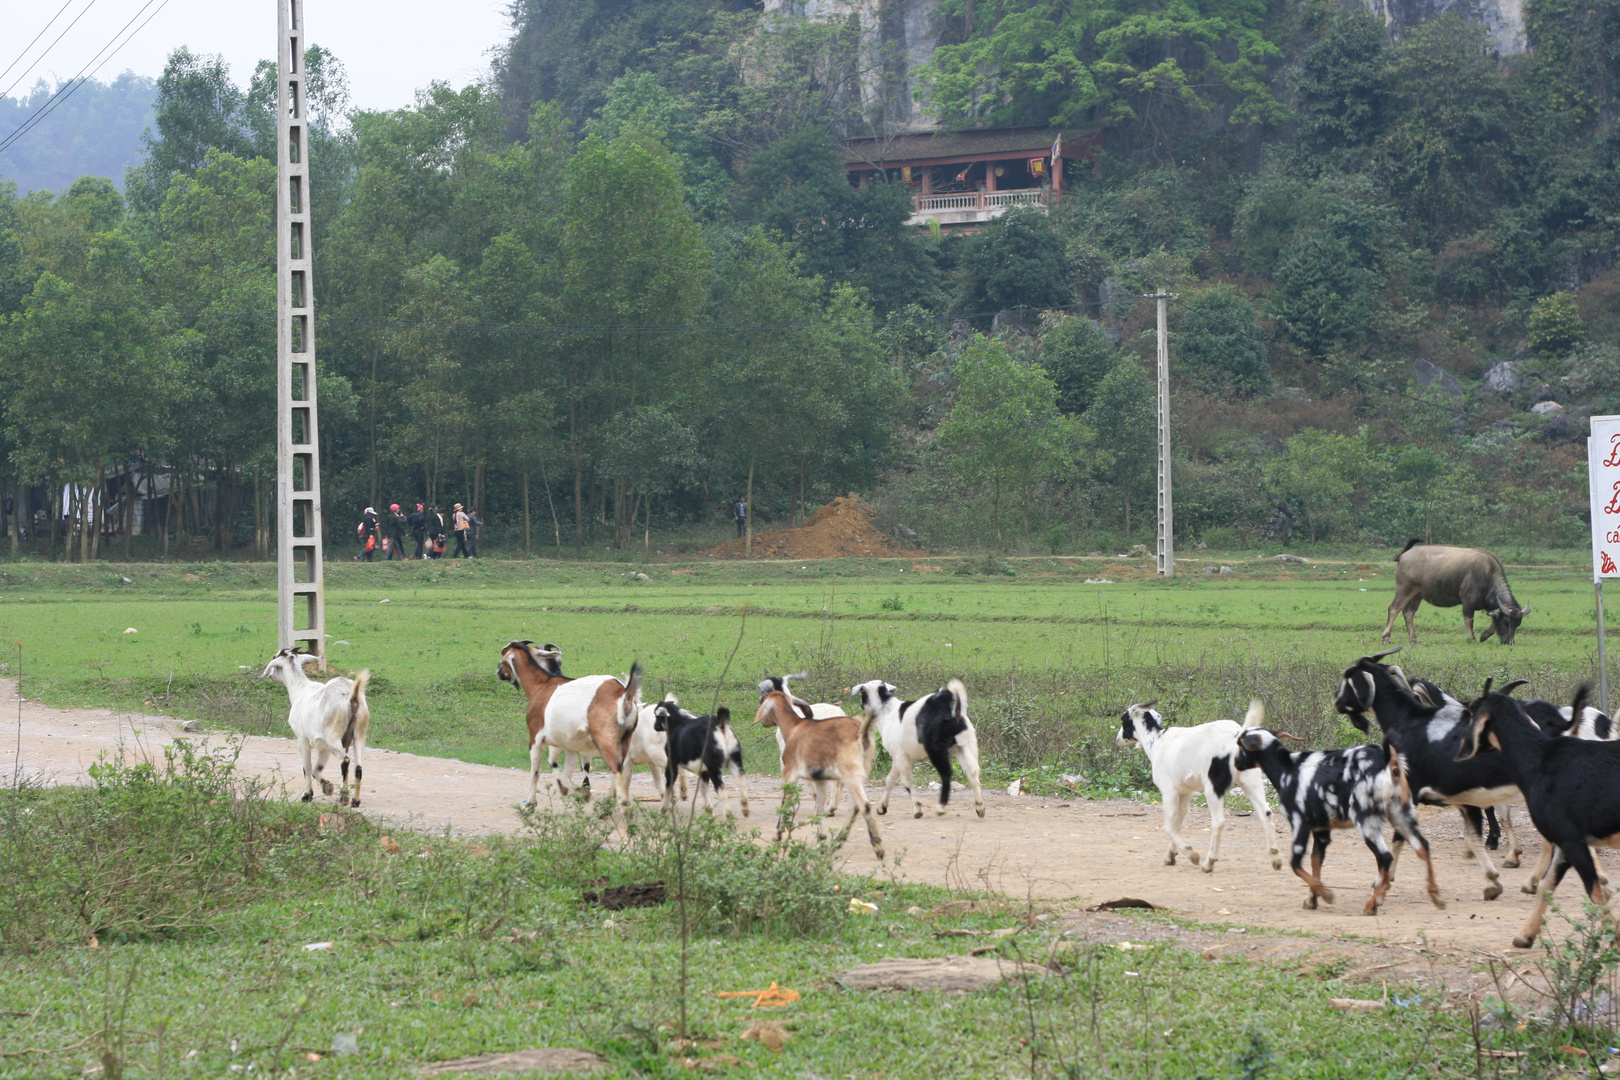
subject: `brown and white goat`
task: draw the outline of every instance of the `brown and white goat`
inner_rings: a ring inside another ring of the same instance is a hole
[[[640,712],[641,667],[635,662],[626,681],[604,674],[571,679],[562,675],[560,647],[549,643],[538,648],[528,640],[510,642],[502,651],[497,676],[521,688],[529,701],[526,716],[530,742],[531,788],[529,803],[534,803],[541,773],[542,746],[556,747],[564,752],[564,773],[558,776],[558,788],[566,796],[572,792],[572,777],[582,756],[601,755],[612,775],[614,790],[621,804],[628,805],[631,770],[627,754]],[[589,776],[584,783],[585,798],[589,799]]]
[[[360,806],[364,744],[369,723],[369,707],[365,695],[370,670],[361,670],[352,679],[340,676],[324,683],[308,679],[303,666],[318,657],[286,647],[275,655],[260,676],[281,682],[289,693],[290,707],[288,719],[298,742],[306,788],[302,801],[312,801],[315,781],[320,783],[323,794],[332,795],[334,786],[321,775],[329,755],[340,755],[342,784],[338,804]],[[348,784],[350,754],[354,761],[354,788],[351,796]]]
[[[815,720],[809,704],[768,680],[760,683],[761,701],[755,717],[762,726],[778,728],[783,734],[782,779],[784,786],[808,779],[813,789],[818,836],[826,839],[825,816],[833,783],[842,783],[866,822],[873,849],[880,860],[885,857],[882,835],[864,787],[876,749],[873,737],[874,718],[868,715],[860,720],[842,715]],[[846,840],[854,823],[854,813],[838,835],[839,844]],[[780,825],[776,839],[783,837]]]

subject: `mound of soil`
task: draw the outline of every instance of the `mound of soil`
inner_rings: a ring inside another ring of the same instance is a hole
[[[870,521],[870,508],[856,496],[836,498],[809,517],[802,528],[772,530],[753,534],[752,558],[811,559],[853,557],[898,558],[917,558],[926,555],[924,551],[907,548],[881,533]],[[716,557],[744,558],[745,538],[736,538],[711,549],[706,553]]]

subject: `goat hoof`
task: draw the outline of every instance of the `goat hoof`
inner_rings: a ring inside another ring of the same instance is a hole
[[[1529,895],[1536,895],[1538,884],[1533,880],[1521,886],[1520,892]]]
[[[307,803],[312,801],[314,796],[312,791],[302,796],[301,801]]]
[[[1303,908],[1310,910],[1317,910],[1318,906],[1318,899],[1313,893],[1303,903]]]
[[[1271,861],[1274,871],[1280,871],[1283,865],[1280,856],[1273,856]]]
[[[919,819],[924,816],[924,810],[919,806],[914,809],[914,818]]]
[[[1364,906],[1363,911],[1364,915],[1371,916],[1377,915],[1378,902],[1374,900],[1368,900]]]
[[[881,815],[886,815],[888,811],[888,806],[886,803],[877,808],[877,813]]]
[[[979,818],[983,819],[985,816],[985,806],[979,803],[976,807],[976,813]]]
[[[1429,897],[1434,906],[1439,909],[1444,910],[1447,905],[1438,890],[1428,890]]]
[[[338,806],[349,806],[351,803],[351,795],[346,791],[340,793],[337,802]]]
[[[1474,860],[1476,857],[1475,852],[1470,848],[1465,848],[1463,855],[1464,860]]]
[[[334,788],[331,782],[323,779],[320,782],[322,790],[322,794],[328,796],[332,795]]]
[[[1215,860],[1211,859],[1205,859],[1202,869],[1206,873],[1212,873],[1215,867]]]
[[[1493,882],[1483,890],[1483,899],[1489,901],[1497,899],[1502,893],[1502,886],[1497,882]]]
[[[1516,856],[1503,861],[1502,865],[1506,868],[1517,868],[1521,865],[1520,861]]]
[[[359,808],[361,804],[359,798],[353,798],[349,805],[351,808],[355,809]]]
[[[1164,859],[1164,865],[1171,866],[1175,865],[1177,861],[1177,854],[1174,852],[1169,852]]]
[[[1196,866],[1200,865],[1201,857],[1196,851],[1188,851],[1187,856],[1192,865]]]
[[[1513,947],[1521,949],[1529,949],[1533,947],[1534,943],[1534,938],[1529,938],[1521,936],[1516,936],[1512,942]]]
[[[877,858],[881,861],[885,860],[885,853],[884,848],[880,845],[874,847],[874,849]]]
[[[1330,904],[1336,903],[1336,893],[1331,889],[1324,887],[1321,893],[1321,898]]]

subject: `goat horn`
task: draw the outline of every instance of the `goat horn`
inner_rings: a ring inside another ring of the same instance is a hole
[[[1144,709],[1150,709],[1155,707],[1158,703],[1160,699],[1153,699],[1144,703],[1140,707]]]
[[[1398,646],[1375,654],[1362,656],[1361,660],[1366,661],[1377,662],[1388,656],[1393,655],[1402,651],[1402,647]]]
[[[1492,686],[1494,680],[1493,677],[1486,677],[1480,697],[1483,698],[1490,694]]]
[[[1298,743],[1303,744],[1306,740],[1297,736],[1284,732],[1273,732],[1277,738],[1289,740]]]
[[[1513,690],[1530,682],[1528,679],[1518,679],[1510,682],[1501,687],[1499,692],[1505,694],[1511,694]]]

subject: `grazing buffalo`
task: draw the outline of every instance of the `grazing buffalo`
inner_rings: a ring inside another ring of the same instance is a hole
[[[1511,645],[1522,619],[1531,612],[1528,606],[1521,608],[1512,594],[1501,562],[1492,554],[1482,549],[1423,544],[1414,538],[1397,557],[1396,592],[1388,611],[1388,620],[1382,634],[1383,642],[1387,644],[1398,612],[1404,615],[1410,640],[1415,642],[1414,617],[1421,601],[1439,607],[1462,606],[1464,623],[1471,640],[1483,641],[1495,633],[1504,645]],[[1473,626],[1474,612],[1483,610],[1492,622],[1476,639]]]

